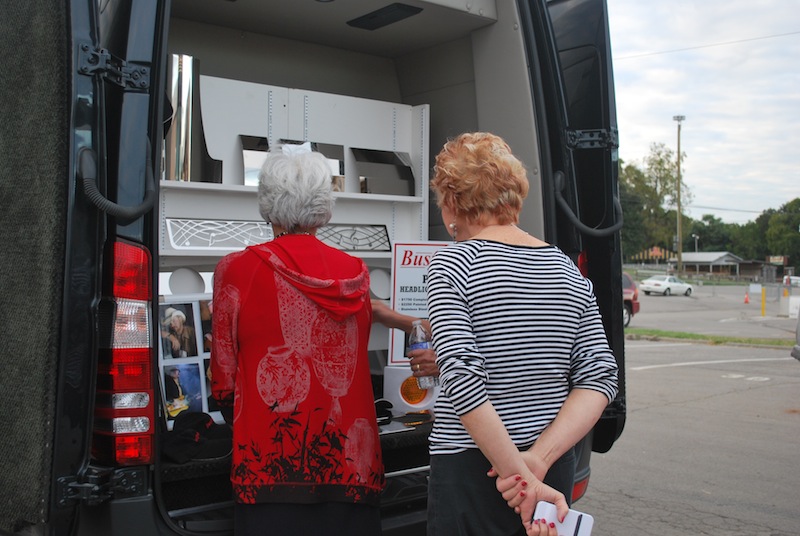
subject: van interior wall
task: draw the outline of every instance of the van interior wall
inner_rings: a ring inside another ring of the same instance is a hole
[[[430,154],[435,156],[449,137],[478,128],[471,40],[467,37],[393,59],[271,36],[242,32],[233,29],[174,18],[170,24],[169,54],[187,54],[195,58],[202,74],[285,87],[305,89],[413,105],[430,104]],[[430,240],[450,239],[433,202],[430,207]]]
[[[507,141],[515,155],[525,164],[530,184],[529,193],[520,216],[520,226],[531,234],[544,239],[544,221],[542,188],[543,170],[540,159],[540,151],[532,93],[536,88],[538,73],[529,74],[529,63],[525,50],[524,37],[518,9],[514,1],[497,2],[497,22],[472,32],[479,129],[500,135]]]
[[[67,8],[64,2],[49,0],[33,0],[4,4],[0,25],[0,49],[3,59],[3,74],[0,78],[0,99],[3,119],[0,123],[0,151],[3,161],[0,171],[0,197],[3,201],[0,213],[0,226],[4,233],[0,269],[3,291],[0,295],[0,325],[3,329],[2,373],[0,379],[3,413],[3,432],[0,437],[0,533],[12,532],[30,524],[42,523],[47,517],[52,452],[54,412],[60,331],[65,247],[64,237],[67,191],[65,178],[69,143],[65,137],[68,125],[68,64]]]
[[[276,86],[295,88],[401,103],[398,81],[392,59],[329,47],[191,21],[173,18],[170,22],[168,49],[170,54],[188,54],[196,59],[201,74]]]
[[[502,136],[526,165],[531,186],[521,224],[529,232],[543,237],[541,182],[538,142],[530,93],[531,87],[516,1],[498,2],[498,22],[477,30],[468,35],[394,58],[390,58],[181,19],[173,18],[170,23],[169,52],[175,54],[187,54],[194,57],[202,74],[271,85],[312,90],[413,105],[430,104],[430,165],[446,140],[466,131],[487,130]],[[432,196],[429,216],[430,228],[429,237],[433,240],[449,240]]]

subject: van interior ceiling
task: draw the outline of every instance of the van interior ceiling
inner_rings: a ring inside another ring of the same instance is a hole
[[[495,0],[475,0],[461,4],[452,0],[409,0],[393,3],[370,0],[280,2],[280,9],[275,10],[275,2],[252,0],[174,0],[172,10],[172,18],[209,23],[244,33],[252,33],[294,39],[301,34],[306,42],[389,58],[397,58],[407,54],[468,35],[471,31],[496,21]]]

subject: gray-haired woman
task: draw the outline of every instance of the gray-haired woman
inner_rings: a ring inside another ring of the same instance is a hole
[[[212,394],[221,406],[232,407],[234,442],[231,477],[235,498],[235,534],[326,534],[377,535],[381,532],[379,504],[384,478],[367,351],[371,320],[368,271],[364,262],[316,239],[316,231],[331,219],[333,204],[330,169],[326,157],[308,149],[287,148],[270,154],[260,174],[258,205],[264,219],[272,223],[275,239],[223,257],[215,270],[212,329]]]

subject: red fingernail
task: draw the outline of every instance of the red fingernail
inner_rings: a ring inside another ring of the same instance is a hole
[[[555,527],[555,523],[552,522],[549,524],[550,528],[554,528]]]
[[[519,496],[524,497],[526,496],[525,491],[520,491]]]
[[[516,482],[517,481],[521,480],[521,476],[519,475],[518,474],[515,478]]]
[[[524,488],[525,487],[527,486],[527,482],[526,481],[522,481],[521,484]]]

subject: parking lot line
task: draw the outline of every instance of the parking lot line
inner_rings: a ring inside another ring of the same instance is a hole
[[[764,358],[742,359],[720,360],[700,361],[690,362],[674,363],[633,367],[627,368],[627,370],[638,371],[651,369],[675,367],[691,366],[715,364],[737,363],[746,362],[780,361],[789,361],[794,359],[790,357],[783,357],[781,358]]]

